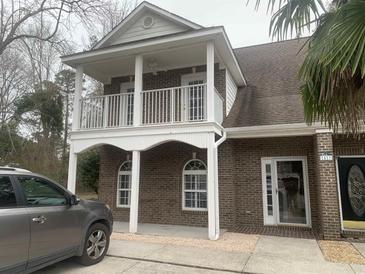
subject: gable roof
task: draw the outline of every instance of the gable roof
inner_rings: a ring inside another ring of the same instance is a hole
[[[131,22],[137,18],[143,13],[149,11],[178,25],[183,26],[190,30],[198,30],[203,28],[202,26],[175,14],[161,8],[146,1],[145,1],[140,4],[124,19],[113,29],[96,44],[92,49],[97,49],[101,47],[105,44],[116,35],[126,29]]]
[[[300,90],[300,82],[298,76],[299,69],[304,59],[305,54],[305,50],[300,50],[306,42],[307,38],[303,38],[254,46],[239,48],[235,49],[234,51],[241,66],[244,70],[248,85],[238,90],[237,96],[231,112],[224,122],[224,127],[244,127],[283,124],[304,123],[304,110]]]

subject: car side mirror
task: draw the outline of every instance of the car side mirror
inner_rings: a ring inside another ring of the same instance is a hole
[[[76,195],[72,195],[71,194],[70,199],[69,201],[71,206],[76,205],[80,202],[80,200]]]

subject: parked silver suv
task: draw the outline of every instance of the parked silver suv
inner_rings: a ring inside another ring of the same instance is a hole
[[[61,186],[42,176],[20,169],[5,167],[0,167],[0,273],[29,273],[66,258],[77,256],[80,262],[86,266],[100,262],[104,257],[107,251],[113,223],[111,211],[108,206],[100,202],[81,200]]]

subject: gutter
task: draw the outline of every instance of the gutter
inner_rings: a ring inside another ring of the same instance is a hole
[[[272,125],[254,126],[231,128],[227,128],[225,129],[228,135],[228,138],[253,138],[276,137],[302,136],[314,135],[318,130],[328,129],[325,125],[319,123],[315,123],[309,126],[304,123],[296,123],[292,124],[282,124]]]

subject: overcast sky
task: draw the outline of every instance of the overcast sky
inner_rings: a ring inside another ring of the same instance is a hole
[[[269,35],[269,28],[270,16],[266,14],[266,8],[263,4],[262,7],[258,12],[254,8],[254,4],[255,0],[251,0],[250,5],[246,5],[247,0],[148,0],[152,3],[174,13],[206,27],[223,25],[224,26],[234,48],[263,43],[272,41]]]

